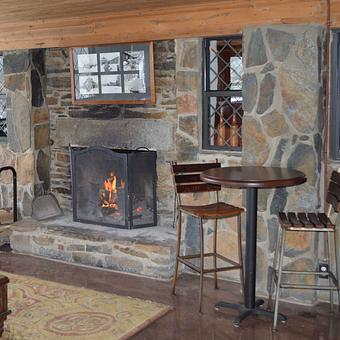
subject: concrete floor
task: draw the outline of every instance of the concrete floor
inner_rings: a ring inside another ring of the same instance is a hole
[[[271,330],[271,321],[265,318],[252,317],[243,322],[240,328],[234,328],[232,321],[237,312],[233,311],[219,312],[214,311],[214,304],[221,299],[231,302],[238,302],[242,301],[238,285],[230,282],[221,282],[220,289],[214,290],[212,279],[206,279],[204,291],[203,314],[197,313],[198,299],[198,278],[191,275],[182,275],[178,281],[177,296],[170,295],[171,283],[144,278],[102,270],[95,269],[57,262],[39,258],[3,252],[0,256],[0,270],[25,275],[35,276],[39,278],[97,290],[147,299],[168,304],[174,306],[174,310],[152,324],[131,339],[140,339],[165,340],[169,339],[188,340],[239,339],[250,340],[254,339],[305,340],[315,339],[319,340],[340,339],[340,312],[333,316],[329,315],[327,304],[318,305],[312,308],[308,307],[282,303],[280,311],[288,317],[287,324],[279,324],[279,330],[275,334]]]

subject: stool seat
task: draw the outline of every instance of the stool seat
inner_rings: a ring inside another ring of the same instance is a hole
[[[197,217],[210,219],[208,218],[227,218],[239,215],[244,211],[244,209],[222,202],[212,203],[212,204],[196,206],[180,205],[179,209],[186,213]]]
[[[288,231],[318,232],[334,232],[335,226],[330,220],[325,213],[309,213],[299,212],[300,213],[291,212],[285,213],[281,211],[278,215],[281,227]]]

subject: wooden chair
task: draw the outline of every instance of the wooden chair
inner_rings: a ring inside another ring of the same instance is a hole
[[[300,213],[291,212],[285,213],[281,211],[278,215],[281,232],[278,233],[278,239],[275,252],[272,276],[272,280],[269,293],[268,308],[271,308],[272,297],[275,283],[276,283],[275,305],[274,312],[273,330],[276,330],[277,324],[280,290],[282,288],[302,289],[327,290],[330,292],[330,299],[331,311],[333,311],[333,292],[337,290],[339,303],[340,303],[339,286],[338,278],[339,270],[336,251],[337,251],[336,227],[329,218],[333,207],[334,212],[339,213],[340,209],[340,173],[333,171],[331,177],[326,200],[328,205],[327,214],[323,213],[310,213],[298,212]],[[304,284],[282,283],[282,276],[311,275],[320,276],[320,271],[302,271],[283,269],[283,262],[285,247],[286,233],[301,232],[323,233],[328,247],[328,259],[329,271],[325,273],[328,280],[328,285],[312,284],[314,285]],[[330,242],[331,234],[333,237],[333,255],[332,252],[332,247]],[[334,267],[331,259],[334,258]]]
[[[177,231],[178,232],[176,262],[172,293],[175,294],[179,263],[186,265],[194,271],[200,274],[199,312],[201,311],[202,301],[203,280],[204,274],[214,273],[215,288],[218,288],[217,275],[218,272],[233,270],[240,270],[240,278],[243,292],[244,283],[241,238],[241,213],[245,210],[219,201],[218,193],[222,186],[205,183],[200,179],[200,172],[210,169],[222,167],[216,159],[216,163],[184,164],[178,164],[174,161],[171,165],[176,194],[177,222],[178,226]],[[218,253],[217,252],[217,232],[218,220],[224,218],[229,218],[232,217],[237,217],[238,249],[238,263]],[[180,255],[181,238],[182,228],[182,214],[187,214],[195,217],[199,219],[200,233],[200,251],[198,254],[184,255]],[[181,195],[187,193],[193,193],[212,192],[216,192],[216,203],[198,206],[186,205],[182,205],[181,200]],[[203,219],[211,219],[215,220],[214,226],[213,247],[213,252],[208,253],[204,253],[204,236]],[[203,260],[207,257],[213,257],[213,268],[205,268]],[[217,267],[217,259],[227,262],[230,266]],[[200,258],[200,266],[198,267],[189,260]]]

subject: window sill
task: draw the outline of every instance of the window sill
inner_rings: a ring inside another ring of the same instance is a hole
[[[202,154],[225,154],[229,156],[240,157],[242,157],[242,150],[238,151],[218,149],[203,149],[201,147],[199,152]]]

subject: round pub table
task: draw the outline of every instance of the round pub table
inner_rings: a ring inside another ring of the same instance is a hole
[[[244,305],[224,302],[218,302],[215,307],[217,310],[225,308],[231,308],[239,311],[239,317],[234,320],[234,324],[237,328],[245,318],[251,315],[257,315],[273,317],[273,312],[258,308],[265,302],[261,299],[255,300],[256,276],[256,250],[257,228],[257,197],[258,189],[267,188],[274,188],[294,186],[304,183],[306,179],[305,173],[292,169],[273,167],[240,166],[238,167],[231,167],[215,168],[202,172],[200,176],[203,181],[208,183],[221,185],[226,187],[246,189],[246,237],[245,264],[244,268],[245,274]],[[280,313],[279,320],[284,321],[287,319]]]

